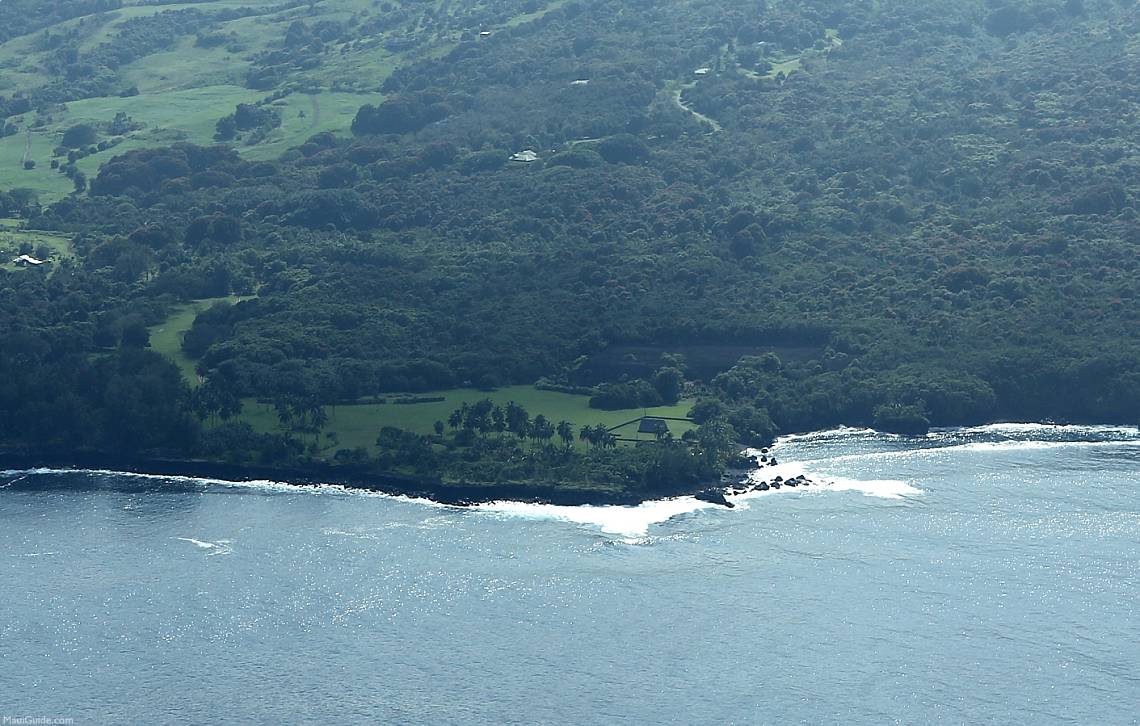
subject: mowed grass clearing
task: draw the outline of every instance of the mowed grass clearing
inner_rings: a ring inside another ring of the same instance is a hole
[[[189,384],[194,387],[200,384],[195,362],[182,351],[181,347],[184,334],[189,330],[198,314],[218,303],[227,302],[231,304],[252,298],[248,296],[229,296],[198,300],[181,306],[162,324],[149,328],[151,349],[163,355],[176,364]]]
[[[329,419],[322,435],[321,445],[327,454],[337,449],[363,447],[371,452],[375,452],[375,440],[382,426],[392,426],[422,434],[432,434],[435,421],[446,422],[449,415],[465,402],[473,403],[486,398],[501,406],[513,401],[527,409],[532,418],[540,413],[556,424],[563,419],[574,424],[575,436],[582,426],[601,424],[613,427],[644,415],[685,418],[694,401],[684,400],[673,406],[605,411],[590,408],[588,396],[541,390],[531,386],[522,385],[502,388],[491,392],[472,389],[458,389],[414,395],[418,397],[444,397],[442,402],[403,404],[392,403],[403,394],[392,394],[384,404],[360,404],[329,406],[325,409]],[[246,398],[241,419],[249,423],[256,431],[268,433],[281,431],[273,405]],[[695,426],[689,422],[668,421],[670,429],[677,438]],[[624,437],[635,438],[636,425],[618,432]],[[338,441],[334,446],[325,434],[335,432]],[[586,445],[576,439],[576,445],[582,448]],[[646,441],[652,436],[642,435]]]
[[[254,160],[273,160],[289,149],[303,144],[309,137],[322,132],[332,132],[343,136],[349,132],[353,120],[360,106],[367,104],[379,104],[384,97],[379,94],[365,94],[334,92],[324,92],[316,94],[294,93],[271,105],[281,112],[282,125],[269,134],[265,140],[254,146],[243,146],[239,143],[236,148],[243,157]]]

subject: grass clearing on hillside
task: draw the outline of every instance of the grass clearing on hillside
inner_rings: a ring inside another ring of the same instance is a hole
[[[57,171],[50,169],[51,152],[58,143],[43,132],[34,130],[29,137],[26,131],[22,130],[17,134],[0,139],[0,189],[27,188],[37,192],[42,203],[54,202],[64,197],[74,189],[72,181]],[[29,170],[22,168],[26,153],[26,159],[36,161],[36,168]]]
[[[195,362],[184,353],[181,348],[183,336],[190,328],[199,313],[220,302],[234,303],[252,298],[239,296],[222,297],[198,300],[179,307],[164,323],[150,328],[150,346],[152,350],[165,356],[177,365],[190,385],[195,388],[200,382],[195,367]]]
[[[369,103],[378,103],[383,99],[380,94],[366,95],[351,93],[324,92],[319,94],[292,94],[273,106],[281,111],[282,125],[271,133],[265,141],[254,146],[243,146],[239,144],[235,147],[243,157],[256,160],[273,160],[290,148],[300,145],[313,135],[323,132],[348,133],[359,106]]]
[[[122,73],[124,80],[138,87],[140,94],[134,98],[144,100],[153,95],[188,89],[215,86],[241,86],[249,64],[239,55],[232,54],[223,47],[203,48],[195,46],[195,37],[182,38],[174,49],[149,55],[124,67]],[[258,93],[250,89],[242,89],[250,93]]]
[[[435,421],[446,421],[449,415],[464,402],[473,403],[487,397],[502,407],[512,400],[527,409],[532,417],[541,414],[556,424],[563,419],[574,424],[575,436],[580,426],[602,424],[612,427],[643,415],[684,418],[692,406],[693,401],[682,401],[672,406],[605,411],[589,408],[589,397],[541,390],[531,386],[512,386],[488,392],[471,389],[460,389],[415,395],[419,397],[445,397],[443,402],[398,404],[392,402],[403,394],[392,394],[386,404],[357,404],[325,407],[329,420],[322,435],[322,445],[329,454],[340,448],[363,447],[375,453],[375,440],[382,426],[392,426],[422,434],[432,434]],[[260,432],[278,432],[279,426],[273,405],[246,398],[241,418]],[[687,422],[669,421],[669,427],[676,438],[695,426]],[[335,431],[338,443],[332,445],[324,434]],[[636,428],[628,428],[619,433],[623,436],[633,437]],[[576,446],[585,447],[583,443],[576,440]]]

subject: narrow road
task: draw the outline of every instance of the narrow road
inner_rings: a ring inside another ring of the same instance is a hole
[[[695,81],[690,83],[678,85],[673,91],[672,97],[675,104],[679,108],[712,127],[714,133],[722,131],[722,126],[715,120],[693,109],[685,104],[682,99],[682,95],[684,91],[695,86]]]

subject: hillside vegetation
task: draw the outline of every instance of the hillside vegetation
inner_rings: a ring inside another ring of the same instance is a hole
[[[218,122],[242,105],[263,109],[276,118],[269,124],[252,126],[224,139],[248,158],[273,158],[318,132],[347,132],[360,105],[381,100],[380,86],[397,65],[444,50],[465,39],[524,20],[547,4],[511,0],[482,3],[371,2],[367,0],[198,0],[191,2],[147,2],[143,0],[81,0],[62,2],[4,2],[0,18],[11,20],[0,35],[0,186],[34,188],[45,202],[58,199],[75,189],[69,166],[91,178],[112,155],[131,149],[162,146],[178,141],[209,144],[218,139]],[[96,135],[80,146],[64,144],[65,133],[79,124],[92,127]],[[128,114],[132,125],[113,125],[118,113]]]
[[[597,410],[640,409],[697,397],[687,446],[634,447],[638,455],[591,444],[589,457],[654,457],[605,469],[642,482],[690,455],[692,480],[716,471],[725,439],[764,444],[776,433],[855,423],[904,432],[999,419],[1135,422],[1140,408],[1139,261],[1140,13],[1134,3],[1111,0],[684,2],[371,3],[329,0],[304,4],[228,3],[116,7],[27,29],[2,45],[10,135],[0,149],[1,213],[24,217],[27,227],[71,235],[72,247],[50,275],[0,271],[0,309],[10,322],[0,334],[0,439],[13,444],[160,450],[228,457],[243,447],[269,458],[302,457],[308,429],[328,427],[316,410],[378,396],[543,383],[587,396]],[[420,425],[405,440],[390,433],[376,447],[420,452],[379,461],[428,471],[464,455],[478,460],[457,477],[579,477],[583,469],[554,462],[557,445],[515,448],[478,423],[433,435]],[[146,349],[151,334],[195,300],[241,299],[199,308],[178,354],[203,384],[193,389],[169,359]],[[242,428],[240,400],[277,402],[279,435],[264,422]],[[29,138],[36,160],[30,171],[7,164]],[[42,171],[57,145],[65,172]],[[314,435],[308,456],[337,455]],[[486,463],[541,459],[524,471]]]

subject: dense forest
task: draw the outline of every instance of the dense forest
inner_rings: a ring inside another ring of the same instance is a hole
[[[762,445],[778,433],[852,424],[903,432],[1001,419],[1136,423],[1140,409],[1140,146],[1140,9],[1125,0],[882,0],[633,2],[579,0],[505,8],[525,15],[491,33],[465,32],[373,79],[382,100],[360,106],[348,134],[317,133],[275,160],[251,159],[233,144],[174,144],[132,149],[108,159],[68,197],[43,205],[16,184],[0,193],[0,205],[27,228],[68,234],[71,252],[42,269],[0,269],[0,441],[9,446],[95,450],[284,461],[304,457],[303,434],[256,434],[236,419],[241,399],[343,405],[376,395],[536,382],[590,395],[597,409],[634,408],[697,398],[691,416],[702,428],[686,445],[590,448],[579,455],[550,436],[530,447],[489,431],[423,437],[378,430],[379,466],[445,470],[457,449],[470,452],[455,475],[464,479],[582,478],[581,455],[629,483],[678,471],[692,481],[715,473],[735,441]],[[130,93],[115,70],[172,33],[210,44],[217,12],[207,4],[147,17],[135,35],[59,54],[48,84],[0,100],[12,115],[99,92]],[[299,4],[286,35],[252,58],[251,87],[272,93],[293,68],[326,64],[334,44],[365,43],[401,5],[333,27],[307,21]],[[148,347],[149,330],[187,300],[239,296],[200,312],[181,345],[196,364],[197,382]],[[281,124],[268,102],[216,108],[218,142]],[[57,9],[4,29],[21,35],[119,3],[32,3]],[[251,15],[286,11],[276,6],[223,11]],[[530,460],[521,474],[493,462]]]

